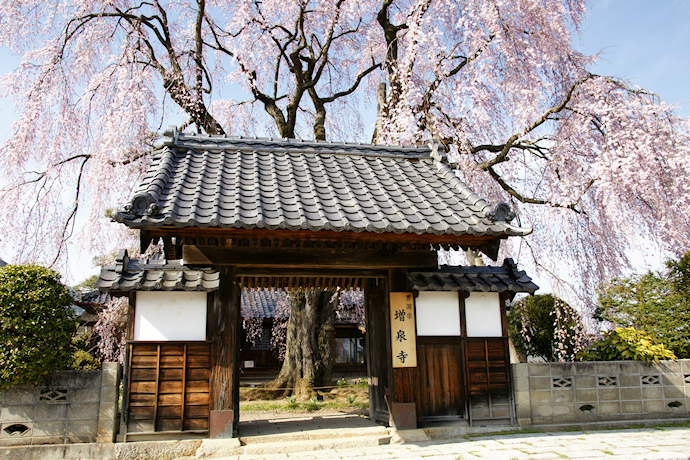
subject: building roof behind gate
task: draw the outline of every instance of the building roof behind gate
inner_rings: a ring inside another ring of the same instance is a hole
[[[127,205],[115,214],[115,220],[134,228],[179,227],[206,227],[252,229],[274,229],[453,235],[507,236],[527,234],[532,230],[511,225],[509,221],[512,216],[505,207],[495,207],[477,195],[458,178],[445,160],[445,155],[437,145],[407,147],[248,138],[186,134],[170,128],[165,134],[164,146],[156,152],[151,166],[137,192]]]

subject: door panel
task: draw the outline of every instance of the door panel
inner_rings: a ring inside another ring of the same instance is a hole
[[[365,292],[366,346],[369,386],[370,416],[372,420],[389,424],[389,410],[386,395],[390,390],[390,375],[392,368],[390,353],[389,330],[390,326],[388,297],[385,281],[376,286],[373,280],[369,280]]]
[[[204,342],[150,342],[146,343],[129,343],[130,362],[128,383],[127,433],[151,433],[177,431],[208,431],[210,395],[209,383],[210,367],[210,345]]]
[[[418,364],[420,395],[420,417],[425,418],[447,416],[462,416],[464,411],[463,390],[462,386],[463,377],[462,366],[461,342],[459,337],[431,337],[423,336],[418,338]]]
[[[491,337],[487,338],[466,338],[469,404],[471,420],[494,419],[512,419],[512,413],[511,390],[509,378],[509,361],[507,353],[507,339],[503,337]]]

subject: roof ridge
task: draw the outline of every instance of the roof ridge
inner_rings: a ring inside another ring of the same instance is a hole
[[[208,148],[219,147],[224,144],[230,143],[252,145],[267,145],[266,150],[276,151],[276,145],[281,146],[283,150],[288,150],[307,147],[317,149],[314,153],[342,154],[368,156],[378,156],[385,155],[409,157],[414,157],[418,156],[429,157],[436,151],[432,143],[405,146],[389,144],[376,144],[357,142],[347,142],[319,140],[309,140],[289,138],[274,138],[268,137],[246,136],[212,135],[180,132],[176,126],[169,126],[164,132],[163,146],[171,147],[194,148],[208,143]],[[361,149],[367,149],[373,151],[367,153]]]

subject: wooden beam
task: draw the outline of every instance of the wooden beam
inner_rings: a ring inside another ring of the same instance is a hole
[[[208,227],[204,228],[196,227],[160,227],[142,229],[142,234],[148,238],[161,237],[192,237],[238,239],[274,239],[287,240],[326,240],[368,242],[434,244],[445,244],[478,247],[493,241],[498,241],[508,238],[509,235],[462,235],[423,233],[419,234],[414,233],[372,232],[334,231],[323,230],[319,231],[278,229],[272,230],[263,228],[247,229]]]
[[[246,267],[238,267],[237,272],[237,276],[260,276],[273,277],[310,276],[329,277],[333,278],[337,277],[348,278],[386,278],[388,275],[388,270],[384,269],[341,269],[333,268],[321,269],[305,267],[297,268],[283,268],[261,267],[254,267],[248,266]]]
[[[329,268],[348,269],[407,268],[422,268],[435,269],[438,265],[436,252],[432,251],[363,251],[319,248],[301,249],[249,247],[222,248],[215,246],[192,246],[184,245],[182,255],[185,265],[232,265],[237,267],[292,268],[325,269]]]

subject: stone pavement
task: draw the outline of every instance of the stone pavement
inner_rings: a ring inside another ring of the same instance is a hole
[[[557,459],[561,458],[576,459],[690,459],[690,429],[685,427],[659,427],[649,428],[569,432],[496,434],[477,437],[448,439],[441,441],[433,441],[363,447],[357,448],[333,449],[283,454],[247,454],[223,457],[227,460],[251,460],[298,459],[302,460],[347,459],[423,459],[427,458],[442,459]]]

